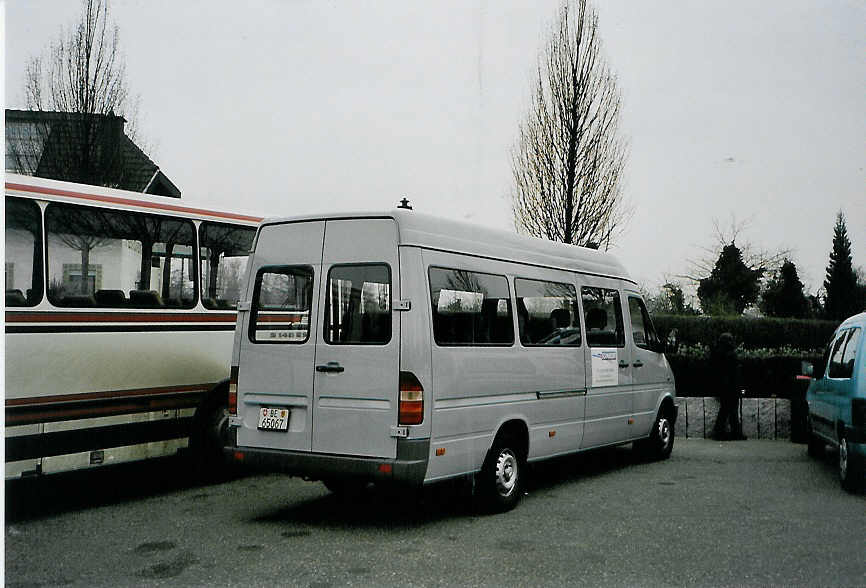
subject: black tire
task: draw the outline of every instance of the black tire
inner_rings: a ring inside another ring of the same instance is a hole
[[[523,496],[524,474],[526,468],[525,453],[512,437],[501,438],[497,437],[487,456],[477,479],[477,487],[485,510],[492,512],[505,512],[514,508]]]
[[[674,424],[671,420],[668,412],[663,407],[658,414],[653,424],[649,438],[644,441],[641,446],[647,459],[654,461],[667,460],[670,456],[673,448],[675,435]]]
[[[216,393],[211,395],[197,411],[193,423],[189,444],[192,458],[194,462],[194,470],[198,477],[207,480],[218,480],[228,477],[233,471],[224,456],[223,448],[229,444],[228,415],[227,397],[222,394]]]
[[[811,424],[807,422],[807,454],[811,457],[816,458],[820,458],[824,456],[826,448],[826,443],[821,439],[814,435]]]
[[[841,486],[846,490],[850,492],[857,492],[863,487],[863,477],[862,462],[856,454],[852,454],[848,446],[848,441],[844,433],[839,437],[838,458],[838,469]]]
[[[321,481],[330,492],[343,499],[350,499],[355,498],[363,494],[366,490],[368,483],[366,480],[362,480],[350,478],[326,478]]]

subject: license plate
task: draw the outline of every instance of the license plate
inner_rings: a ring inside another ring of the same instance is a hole
[[[276,430],[287,431],[290,410],[283,408],[274,408],[262,407],[260,411],[258,423],[258,428],[264,430]]]

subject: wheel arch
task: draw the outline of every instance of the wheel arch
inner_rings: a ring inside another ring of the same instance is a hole
[[[529,454],[529,429],[525,419],[514,416],[504,419],[498,426],[492,442],[491,447],[496,444],[497,440],[508,438],[513,439],[520,445],[514,448],[523,451],[522,459],[526,460]]]

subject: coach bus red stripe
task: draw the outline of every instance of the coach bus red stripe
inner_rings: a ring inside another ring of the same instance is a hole
[[[6,189],[60,196],[107,203],[134,206],[140,208],[162,210],[174,212],[207,216],[258,223],[263,219],[258,217],[229,213],[151,202],[146,202],[125,198],[79,193],[70,191],[11,183],[6,182]]]
[[[36,311],[32,312],[6,311],[5,317],[6,323],[77,323],[96,322],[119,323],[153,323],[176,322],[189,323],[193,322],[210,323],[236,323],[236,313],[222,314],[199,313],[195,314],[183,313],[141,313],[119,312],[53,312]]]
[[[203,383],[180,386],[173,386],[93,392],[24,398],[14,398],[6,400],[6,407],[49,405],[68,402],[76,402],[112,398],[142,396],[154,396],[190,392],[200,392],[211,389],[217,383]]]

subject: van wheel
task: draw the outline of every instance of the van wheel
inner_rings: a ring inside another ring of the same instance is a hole
[[[841,485],[844,489],[852,492],[856,492],[861,488],[863,481],[863,474],[858,460],[856,455],[851,453],[846,436],[842,435],[839,440],[838,455],[839,476]]]
[[[478,484],[479,492],[485,502],[484,506],[492,512],[503,512],[513,509],[522,497],[523,491],[523,471],[525,467],[525,461],[522,453],[512,439],[496,439],[486,458],[478,478]]]
[[[819,458],[823,457],[826,445],[823,440],[814,435],[810,422],[807,426],[807,453],[810,457]]]
[[[673,449],[675,433],[673,424],[670,419],[666,411],[661,410],[657,416],[652,428],[650,435],[644,446],[646,457],[651,460],[664,460],[669,458]]]

